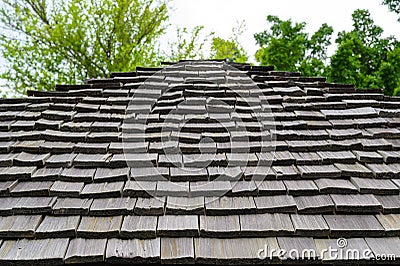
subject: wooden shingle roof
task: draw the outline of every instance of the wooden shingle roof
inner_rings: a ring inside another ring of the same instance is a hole
[[[297,262],[330,263],[356,260],[343,254],[330,258],[323,249],[358,250],[360,262],[372,262],[383,254],[398,260],[400,255],[400,98],[384,96],[380,90],[356,90],[352,85],[327,83],[323,77],[302,77],[299,73],[276,71],[272,68],[214,61],[183,61],[163,68],[137,68],[134,72],[112,74],[110,78],[90,80],[81,85],[60,85],[52,92],[30,91],[27,98],[0,99],[0,263],[22,264],[107,263],[235,263],[239,264]],[[287,253],[280,257],[278,253],[266,254],[272,250],[296,250],[301,255],[292,257]],[[301,252],[309,250],[316,251],[308,257]]]

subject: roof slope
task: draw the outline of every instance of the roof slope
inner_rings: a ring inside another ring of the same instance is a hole
[[[139,68],[129,73],[114,73],[110,79],[88,81],[82,85],[59,85],[54,92],[31,91],[26,99],[0,99],[0,263],[35,263],[52,264],[98,262],[121,263],[254,263],[291,261],[324,263],[351,261],[355,258],[341,254],[331,257],[323,250],[331,248],[341,251],[358,251],[363,262],[385,255],[400,257],[400,129],[400,98],[384,96],[379,90],[360,91],[349,85],[326,83],[324,78],[306,78],[297,73],[275,71],[271,68],[212,61],[188,61],[162,69]],[[284,255],[273,251],[286,250]]]

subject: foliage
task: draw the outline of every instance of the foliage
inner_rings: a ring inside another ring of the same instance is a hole
[[[392,51],[387,54],[387,59],[382,63],[378,72],[379,78],[383,88],[384,88],[384,93],[389,95],[393,95],[400,96],[400,47],[398,46]]]
[[[0,37],[1,51],[3,56],[9,64],[8,69],[1,76],[9,81],[9,86],[21,92],[29,88],[48,90],[54,88],[55,83],[73,83],[88,78],[105,77],[112,71],[121,71],[130,70],[138,64],[150,64],[155,61],[157,52],[155,46],[157,38],[163,33],[165,28],[164,23],[168,17],[166,4],[157,0],[70,0],[66,1],[38,0],[3,0],[3,4],[0,10],[0,21],[5,30]]]
[[[232,28],[233,36],[228,39],[224,39],[219,37],[215,37],[212,39],[211,52],[210,58],[217,59],[228,59],[233,62],[244,63],[248,61],[248,57],[243,47],[239,43],[239,38],[245,29],[245,25],[244,22],[240,22],[237,27]]]
[[[210,37],[214,34],[212,33],[205,35],[203,26],[196,26],[190,31],[186,28],[176,28],[176,40],[169,43],[169,49],[168,53],[164,53],[164,60],[177,61],[184,59],[204,59],[204,47]]]
[[[383,29],[375,24],[368,10],[356,10],[353,14],[353,30],[349,32],[340,32],[336,41],[338,48],[331,58],[331,62],[329,74],[329,79],[334,82],[349,83],[353,83],[356,87],[360,88],[383,87],[386,94],[393,94],[393,82],[388,79],[389,69],[396,69],[398,64],[394,59],[398,55],[393,50],[398,43],[393,37],[385,38],[382,37]]]
[[[383,4],[387,5],[391,11],[392,11],[400,15],[400,1],[398,0],[383,0]],[[399,16],[399,20],[400,22],[400,18]]]
[[[256,53],[256,60],[263,65],[274,65],[278,70],[297,71],[302,71],[304,75],[321,75],[324,73],[327,56],[327,47],[330,45],[333,28],[324,23],[310,38],[305,31],[306,23],[294,23],[290,20],[282,20],[275,16],[267,16],[268,23],[271,24],[270,29],[256,34],[254,36],[258,45],[261,45],[260,49]]]

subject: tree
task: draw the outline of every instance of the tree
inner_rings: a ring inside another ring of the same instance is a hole
[[[303,73],[303,75],[310,76],[324,75],[326,71],[327,53],[327,49],[331,44],[331,36],[333,33],[333,28],[324,23],[311,37],[308,41],[306,45],[306,56],[301,62],[299,67],[299,71]]]
[[[212,39],[211,52],[210,58],[217,59],[228,59],[233,62],[244,63],[248,61],[248,57],[244,49],[239,42],[239,38],[242,34],[245,29],[245,24],[242,22],[232,29],[233,36],[228,39],[224,39],[219,37],[215,37]]]
[[[324,73],[327,58],[326,51],[331,42],[331,36],[334,30],[329,25],[323,24],[318,31],[313,34],[310,39],[305,30],[306,22],[292,24],[292,20],[282,20],[275,16],[268,16],[267,20],[271,25],[269,29],[254,35],[256,41],[260,48],[256,53],[256,60],[263,65],[274,65],[278,70],[297,71],[303,71],[305,75],[321,75]]]
[[[340,32],[337,39],[338,48],[331,58],[331,64],[329,74],[329,79],[334,82],[353,83],[356,87],[360,88],[383,87],[386,93],[393,94],[393,88],[389,88],[390,82],[383,76],[383,72],[387,74],[388,69],[396,66],[391,66],[396,63],[394,59],[388,66],[388,57],[398,43],[393,37],[385,38],[382,37],[383,29],[375,24],[368,10],[356,10],[353,14],[353,30],[349,32]]]
[[[1,53],[8,63],[8,69],[0,76],[8,81],[8,86],[22,93],[27,89],[52,90],[56,83],[73,83],[81,81],[87,78],[106,77],[111,71],[125,71],[132,70],[137,64],[150,65],[156,61],[158,52],[156,46],[157,39],[165,30],[165,22],[168,17],[166,3],[160,0],[69,0],[65,1],[43,0],[4,0],[0,10],[0,23],[4,29],[0,35]]]
[[[398,46],[392,51],[388,53],[386,61],[382,63],[378,72],[378,76],[382,85],[384,89],[384,93],[390,95],[400,96],[400,47]]]
[[[400,1],[396,0],[383,0],[383,4],[387,5],[390,8],[388,9],[400,15]],[[398,18],[399,22],[400,22],[400,17]]]
[[[164,60],[177,61],[184,59],[204,59],[204,46],[208,41],[208,40],[214,33],[206,34],[204,32],[204,26],[196,26],[190,31],[186,28],[176,28],[176,40],[169,43],[169,49],[168,53],[163,53]]]

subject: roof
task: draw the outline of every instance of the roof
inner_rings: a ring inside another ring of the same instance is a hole
[[[356,90],[352,85],[327,83],[323,77],[302,77],[299,73],[276,71],[272,68],[214,61],[183,61],[163,68],[137,68],[134,72],[112,74],[110,78],[89,80],[81,85],[60,85],[52,92],[29,91],[29,98],[0,99],[0,264],[9,263],[15,264],[34,263],[52,264],[101,262],[114,263],[232,263],[245,264],[269,262],[325,263],[355,261],[347,252],[358,253],[360,262],[377,260],[385,254],[399,260],[400,232],[400,99],[383,95],[380,90]],[[343,252],[333,257],[323,250],[332,248]]]

